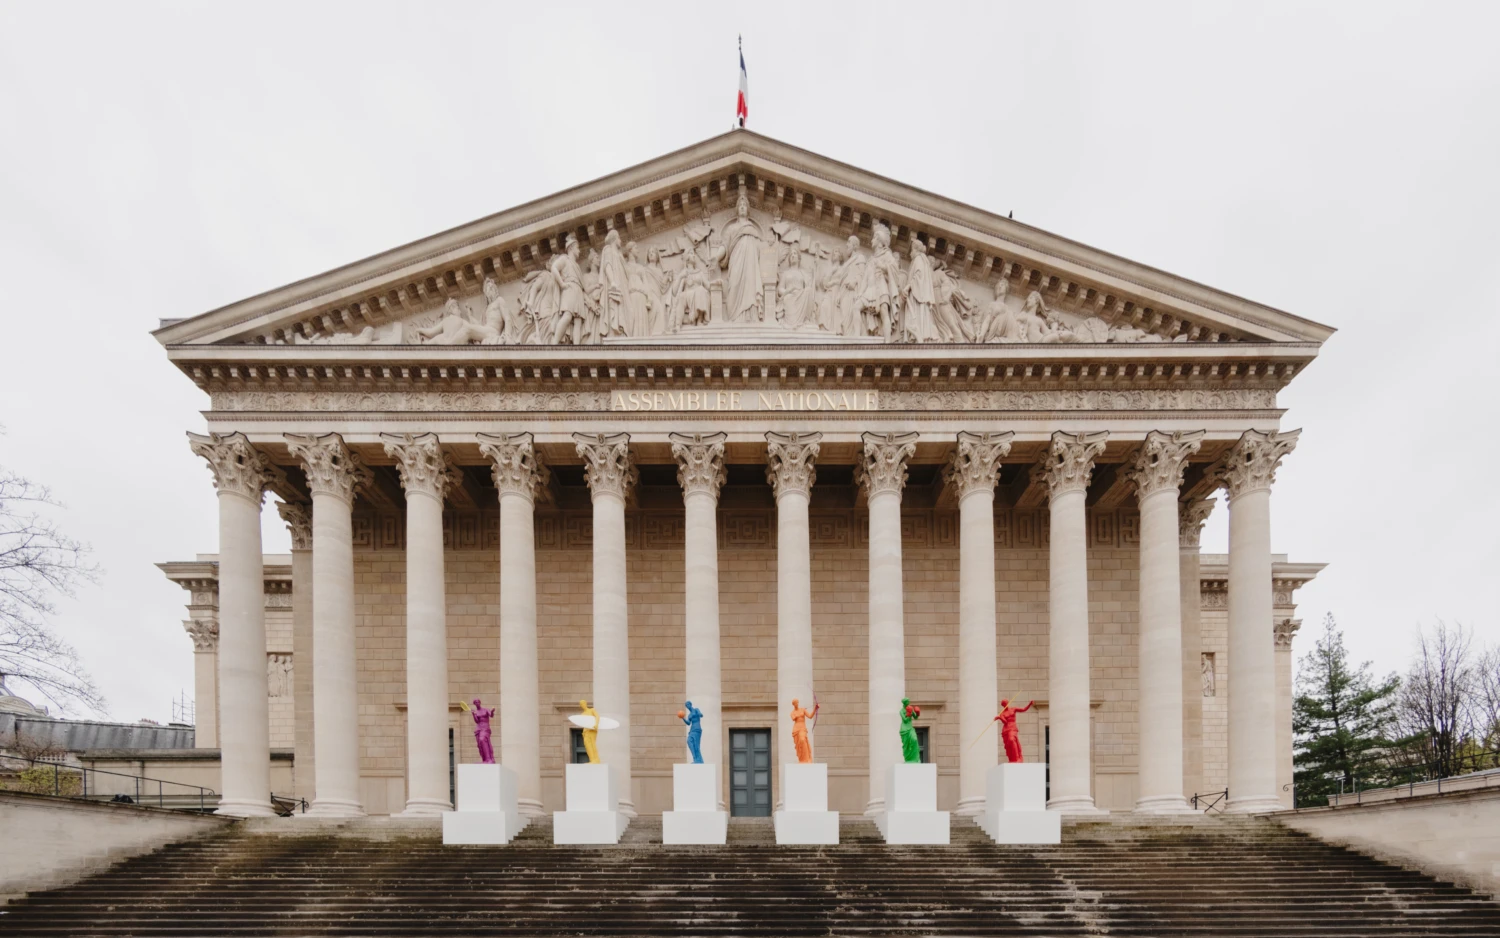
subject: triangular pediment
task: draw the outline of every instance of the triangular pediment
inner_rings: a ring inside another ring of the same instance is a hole
[[[681,344],[1110,343],[1229,341],[1322,343],[1332,329],[1082,245],[1000,216],[925,192],[746,131],[734,131],[604,178],[190,319],[167,324],[155,333],[163,345],[421,345]]]

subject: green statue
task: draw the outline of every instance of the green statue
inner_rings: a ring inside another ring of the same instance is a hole
[[[921,759],[920,749],[915,728],[913,724],[914,719],[920,716],[920,707],[911,703],[909,698],[903,698],[900,735],[902,744],[904,761],[909,764],[920,763]]]

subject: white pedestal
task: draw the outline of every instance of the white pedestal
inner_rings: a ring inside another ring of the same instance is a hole
[[[613,771],[608,764],[568,764],[565,768],[565,787],[566,811],[554,813],[554,844],[616,844],[628,825],[630,819],[618,811],[618,792]]]
[[[688,764],[673,765],[674,810],[663,812],[663,844],[701,844],[717,845],[726,844],[728,812],[718,810],[718,764]]]
[[[946,845],[950,843],[950,821],[948,812],[937,811],[937,768],[936,764],[900,763],[889,767],[886,780],[886,811],[876,816],[877,825],[888,844],[935,844]]]
[[[827,811],[827,765],[819,763],[805,764],[783,764],[782,769],[782,798],[784,809],[773,814],[777,844],[804,844],[831,845],[839,843],[838,812]]]
[[[456,810],[442,814],[443,844],[506,844],[524,828],[530,820],[521,816],[517,808],[517,777],[514,771],[498,764],[461,764],[456,767]]]
[[[1061,840],[1061,813],[1045,809],[1046,765],[1041,763],[1003,763],[990,768],[987,777],[987,798],[985,810],[978,819],[980,827],[998,844],[1059,844]]]

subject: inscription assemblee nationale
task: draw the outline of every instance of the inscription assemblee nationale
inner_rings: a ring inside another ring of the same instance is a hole
[[[611,391],[610,411],[649,411],[878,411],[879,392],[872,390],[850,391],[709,390],[699,391],[623,391]]]

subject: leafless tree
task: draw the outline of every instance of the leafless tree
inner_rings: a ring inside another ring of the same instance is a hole
[[[1490,760],[1491,764],[1500,765],[1500,645],[1487,649],[1479,656],[1476,668],[1478,689],[1477,700],[1477,734],[1485,752],[1492,754]]]
[[[1400,691],[1397,720],[1404,738],[1405,748],[1411,761],[1425,763],[1436,778],[1455,775],[1469,769],[1463,755],[1474,746],[1475,709],[1478,680],[1471,633],[1460,624],[1450,626],[1439,620],[1432,629],[1418,628],[1416,654]]]
[[[77,704],[101,712],[104,706],[102,695],[81,663],[75,649],[54,631],[48,620],[58,596],[72,596],[80,583],[97,581],[98,569],[89,561],[89,548],[61,532],[41,511],[48,506],[59,506],[48,489],[0,466],[0,674],[10,680],[15,691],[26,685],[62,712],[71,712]]]

